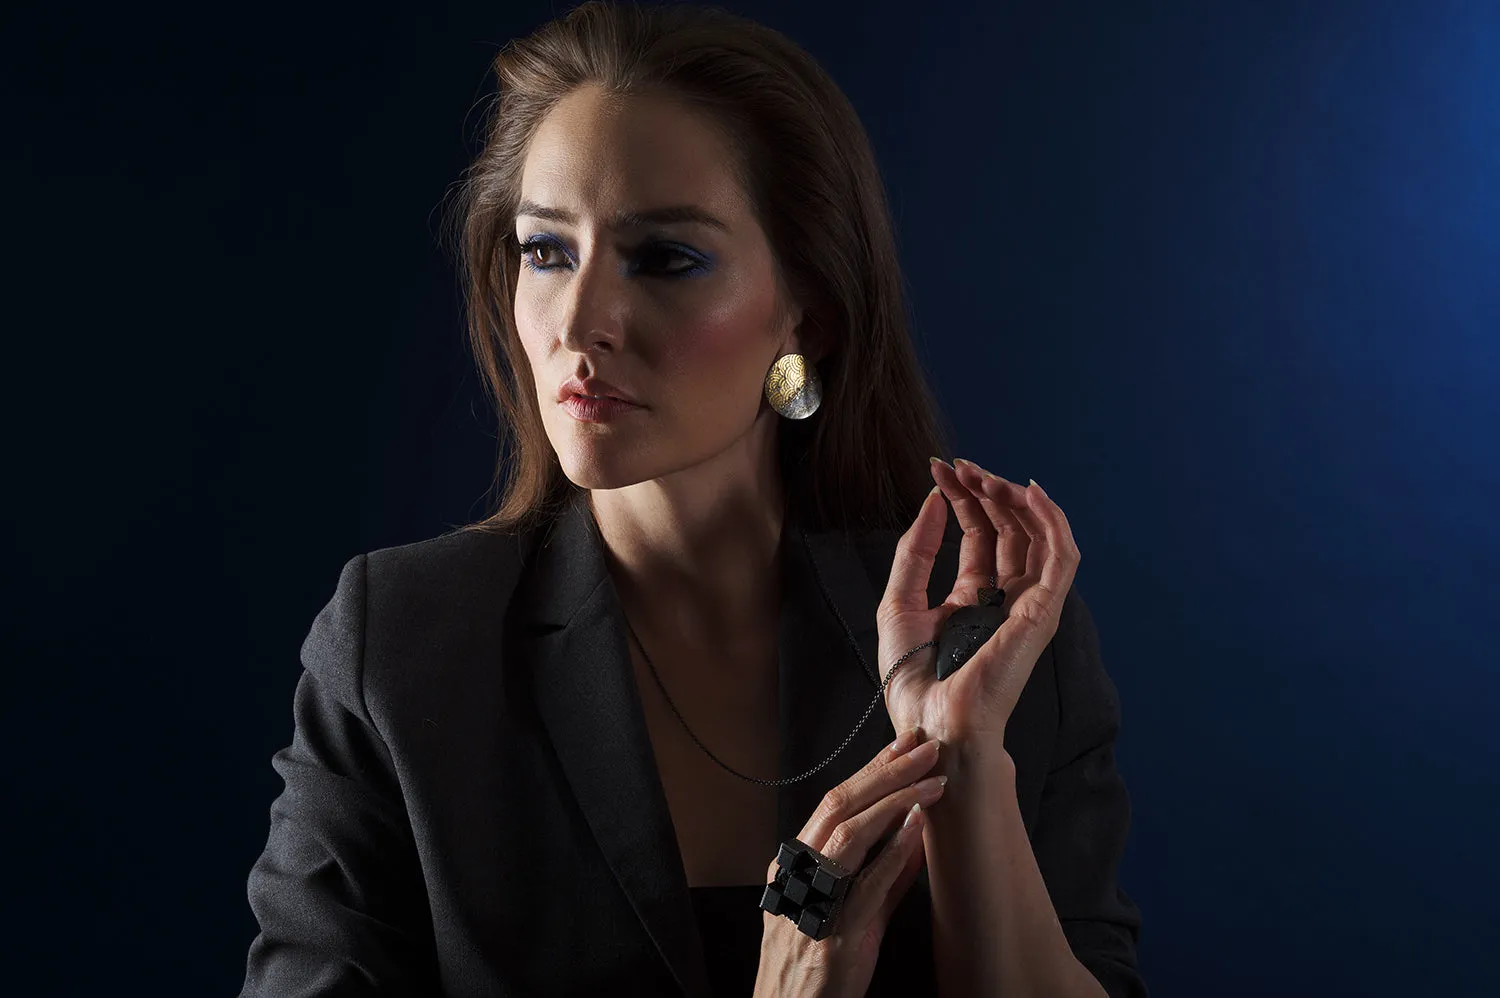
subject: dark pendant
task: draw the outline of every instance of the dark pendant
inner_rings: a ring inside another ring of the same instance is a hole
[[[951,614],[944,623],[939,636],[937,648],[937,674],[940,681],[955,673],[997,631],[1008,615],[1003,606],[1004,591],[985,587],[979,593],[980,605],[962,607]]]

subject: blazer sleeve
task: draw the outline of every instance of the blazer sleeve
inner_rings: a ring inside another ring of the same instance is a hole
[[[260,927],[248,954],[242,998],[439,994],[440,990],[429,908],[413,835],[389,751],[367,713],[361,684],[365,644],[366,554],[346,562],[333,597],[315,619],[301,650],[302,671],[293,696],[294,731],[290,745],[276,752],[271,763],[286,785],[271,805],[269,838],[248,877],[248,900]]]
[[[1115,765],[1114,746],[1121,719],[1118,691],[1102,665],[1096,628],[1088,608],[1075,588],[1069,590],[1052,645],[1058,689],[1059,730],[1051,767],[1045,780],[1032,838],[1033,851],[1065,935],[1075,956],[1099,980],[1111,998],[1145,998],[1147,991],[1138,970],[1136,950],[1142,920],[1138,908],[1117,885],[1117,871],[1125,846],[1131,813],[1129,795]]]

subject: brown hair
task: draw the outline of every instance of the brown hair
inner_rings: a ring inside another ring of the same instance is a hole
[[[805,341],[825,345],[816,363],[825,391],[820,409],[806,420],[778,419],[778,450],[788,501],[811,529],[906,529],[931,485],[928,456],[948,457],[949,428],[926,381],[910,337],[904,289],[885,192],[867,134],[846,96],[806,51],[770,27],[714,7],[683,4],[655,6],[589,0],[526,37],[507,43],[493,61],[499,89],[484,126],[484,147],[462,176],[451,221],[464,278],[470,346],[499,415],[501,451],[493,484],[503,489],[498,509],[464,529],[525,529],[584,491],[566,478],[545,433],[530,371],[514,322],[514,288],[521,256],[513,231],[524,159],[532,136],[553,105],[581,84],[601,85],[610,96],[662,91],[707,114],[727,136],[737,158],[734,167],[770,245],[782,285],[804,302]]]

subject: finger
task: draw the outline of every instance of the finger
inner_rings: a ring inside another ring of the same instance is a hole
[[[915,876],[915,870],[910,877],[902,878],[914,859],[918,870],[924,857],[922,830],[926,823],[925,807],[907,808],[902,814],[910,816],[872,860],[859,873],[846,901],[848,925],[858,926],[862,932],[873,922],[876,933],[882,936],[889,922],[889,915]],[[903,879],[907,880],[904,886],[898,883]]]
[[[953,589],[946,602],[962,605],[977,603],[979,587],[988,586],[991,575],[995,574],[996,531],[991,517],[975,493],[954,468],[932,457],[930,463],[934,478],[952,506],[963,531],[959,554],[958,570]]]
[[[894,829],[914,803],[920,803],[925,807],[935,804],[945,792],[946,775],[930,776],[892,792],[869,807],[836,825],[823,845],[813,845],[822,853],[848,869],[857,870],[865,866],[872,849]]]
[[[1012,579],[1024,579],[1030,584],[1039,581],[1048,553],[1048,528],[1031,504],[1032,489],[1017,485],[990,473],[986,473],[993,481],[986,482],[991,494],[1008,496],[1005,505],[1022,533],[1010,540],[1011,569],[1016,572]],[[1007,595],[1015,596],[1017,592],[1013,588]]]
[[[1039,580],[1019,595],[1012,612],[1036,624],[1044,625],[1057,619],[1067,592],[1075,575],[1080,556],[1065,515],[1034,482],[1028,489],[1032,514],[1044,533],[1042,545],[1045,555],[1037,572]]]
[[[923,741],[921,729],[917,727],[911,727],[899,733],[892,743],[887,745],[845,782],[866,780],[874,776],[879,770],[906,755]]]
[[[898,541],[889,578],[878,612],[921,612],[929,609],[927,590],[935,557],[942,543],[947,507],[940,488],[935,487],[923,502],[914,522]]]
[[[841,787],[858,785],[873,788],[866,794],[849,791],[842,802],[829,799],[833,792],[825,797],[819,809],[837,813],[848,807],[865,806],[884,792],[917,781],[933,767],[937,755],[931,748],[913,758],[910,752],[922,741],[920,729],[914,727],[902,732],[867,764],[847,779]],[[815,848],[827,841],[828,833],[821,829],[830,829],[842,818],[836,817],[830,822],[818,822],[819,814],[815,812],[814,819],[807,822],[796,837]],[[767,883],[774,879],[779,862],[773,858],[768,867]],[[925,759],[930,753],[931,761]]]
[[[924,845],[919,834],[917,840],[913,842],[905,863],[889,890],[878,915],[882,931],[889,923],[898,905],[916,879],[925,864],[926,857]],[[924,822],[927,815],[925,806],[922,811]]]
[[[1009,526],[1002,533],[998,543],[1001,550],[997,557],[998,564],[1004,566],[1004,580],[1001,584],[1002,588],[1025,576],[1027,571],[1030,546],[1030,536],[1014,507],[1007,502],[1003,507]],[[986,483],[987,495],[990,488],[999,490],[1004,480],[990,475],[992,481]],[[1015,593],[1015,587],[1011,586],[1011,595]]]
[[[1027,487],[1010,481],[971,462],[955,458],[955,469],[962,472],[960,465],[965,465],[979,474],[991,488],[988,492],[996,500],[1009,508],[1025,506]]]
[[[1068,520],[1063,510],[1049,498],[1040,485],[1033,481],[1028,490],[1036,515],[1049,529],[1048,537],[1052,548],[1065,558],[1078,559],[1080,554]]]
[[[927,774],[936,763],[939,755],[938,739],[928,739],[910,751],[879,766],[863,769],[826,793],[822,800],[797,837],[803,842],[828,855],[825,849],[841,824],[854,818],[894,792],[907,788]],[[908,807],[915,798],[905,801]]]
[[[1012,503],[1024,501],[1024,490],[1019,489],[1004,479],[970,462],[965,461],[955,466],[959,477],[978,496],[982,507],[990,518],[995,530],[995,585],[1004,590],[1009,583],[1025,575],[1029,536],[1017,516]]]

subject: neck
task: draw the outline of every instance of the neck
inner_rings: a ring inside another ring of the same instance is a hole
[[[618,489],[592,491],[589,500],[604,543],[606,559],[624,608],[636,629],[671,634],[690,645],[718,646],[775,625],[780,607],[779,547],[785,518],[784,493],[775,454],[774,432],[750,432],[730,449],[688,469]]]

